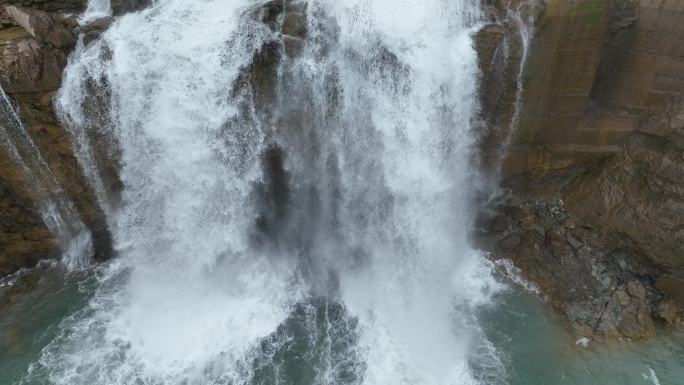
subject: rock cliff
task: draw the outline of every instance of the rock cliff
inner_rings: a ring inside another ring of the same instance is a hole
[[[529,279],[537,283],[554,306],[569,317],[576,333],[590,337],[647,337],[655,332],[654,321],[677,322],[684,304],[684,183],[683,133],[684,52],[680,43],[684,30],[684,4],[678,1],[658,0],[549,0],[545,1],[486,1],[490,22],[476,36],[482,69],[482,165],[501,186],[496,198],[480,216],[475,238],[497,258],[510,258]]]

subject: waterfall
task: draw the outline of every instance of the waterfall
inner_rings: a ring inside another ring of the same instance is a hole
[[[83,25],[95,20],[99,18],[110,16],[112,15],[112,9],[110,0],[88,0],[86,9],[83,13],[79,18],[79,23]]]
[[[529,49],[532,39],[532,27],[534,23],[530,15],[525,19],[522,14],[523,10],[523,5],[519,4],[517,9],[513,11],[509,6],[507,13],[519,35],[521,46],[521,56],[518,65],[513,113],[503,141],[501,146],[500,157],[497,167],[497,174],[501,174],[504,159],[508,155],[508,151],[519,124],[523,101],[524,91],[524,78],[529,56]]]
[[[497,288],[485,259],[468,245],[470,185],[475,176],[468,167],[473,139],[470,123],[476,109],[477,63],[470,36],[479,20],[479,1],[311,0],[307,2],[234,0],[169,0],[118,19],[99,41],[78,49],[70,61],[57,105],[74,138],[97,134],[117,148],[123,192],[107,212],[118,258],[99,273],[100,286],[87,308],[64,321],[61,334],[44,350],[40,361],[32,365],[25,384],[43,376],[55,384],[488,384],[504,381],[498,356],[477,326],[477,313]],[[102,171],[88,140],[76,140],[79,161],[94,185],[100,184]],[[106,95],[99,109],[83,107]]]
[[[87,266],[93,251],[92,242],[90,232],[81,221],[72,204],[66,196],[26,129],[19,114],[15,109],[9,97],[0,85],[0,139],[7,152],[20,168],[27,185],[22,187],[35,196],[36,208],[47,228],[55,237],[59,244],[63,262],[68,269],[77,269]]]

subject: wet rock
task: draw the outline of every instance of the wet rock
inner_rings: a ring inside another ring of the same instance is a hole
[[[523,62],[524,43],[520,29],[521,25],[512,15],[516,14],[508,9],[508,3],[503,1],[487,1],[486,6],[490,23],[484,25],[474,37],[474,41],[478,55],[478,62],[482,75],[480,79],[479,93],[481,106],[480,119],[483,123],[480,129],[480,143],[479,162],[482,170],[485,174],[496,173],[504,150],[509,140],[509,134],[517,106],[516,101],[518,94],[520,69]],[[517,3],[511,7],[519,7]]]
[[[82,221],[91,229],[97,259],[104,259],[112,255],[110,236],[101,210],[84,177],[73,153],[71,139],[55,114],[53,99],[60,85],[63,71],[74,42],[70,29],[76,26],[76,16],[66,16],[60,13],[47,13],[43,10],[65,10],[66,2],[35,2],[41,9],[30,9],[23,6],[33,2],[17,1],[0,8],[0,19],[2,23],[0,30],[0,83],[20,113],[25,129],[64,192],[71,200]],[[25,173],[4,145],[0,152],[0,275],[6,275],[25,267],[34,267],[39,260],[58,257],[60,253],[58,244],[43,222],[37,210],[41,198]],[[90,28],[106,28],[106,23],[97,20]]]
[[[479,64],[479,67],[485,76],[489,74],[493,67],[495,57],[499,54],[502,49],[502,45],[508,32],[504,26],[500,24],[493,23],[484,26],[483,28],[478,31],[475,37],[475,44],[477,48]]]
[[[492,251],[493,257],[510,259],[535,286],[552,306],[567,317],[569,327],[580,336],[590,337],[595,340],[620,337],[633,339],[646,338],[655,332],[651,303],[657,302],[661,295],[653,284],[653,277],[658,272],[649,267],[640,265],[638,260],[631,256],[612,252],[605,244],[605,240],[593,229],[577,225],[576,219],[567,210],[561,201],[521,200],[517,198],[507,198],[480,216],[474,238],[480,247]]]
[[[285,9],[285,1],[281,0],[272,0],[266,2],[263,6],[256,10],[257,14],[258,12],[257,19],[269,27],[271,30],[276,31],[279,25],[278,19]]]
[[[75,36],[65,27],[61,24],[57,23],[49,14],[41,11],[23,8],[15,6],[6,6],[5,10],[8,15],[13,18],[15,22],[23,28],[32,36],[57,48],[67,48],[75,46],[76,42]]]
[[[654,318],[672,317],[673,309],[664,310],[664,298],[673,299],[681,309],[684,299],[684,89],[684,64],[678,42],[684,13],[676,2],[618,1],[509,1],[483,0],[489,22],[475,37],[482,77],[480,83],[481,112],[480,165],[492,174],[510,196],[484,210],[479,223],[479,239],[486,238],[483,247],[511,260],[539,287],[556,309],[566,315],[575,330],[582,336],[641,338],[654,334]],[[519,109],[512,109],[521,51],[517,15],[528,28],[530,42]],[[514,112],[520,117],[516,125],[512,125]]]
[[[658,289],[664,293],[669,297],[675,300],[680,307],[684,308],[684,279],[676,276],[670,275],[661,275],[657,280],[655,284]]]
[[[83,36],[83,42],[86,46],[91,42],[97,40],[103,32],[107,30],[113,21],[113,17],[103,17],[95,20],[83,26],[77,27],[77,32]]]
[[[46,12],[58,12],[79,13],[86,9],[88,0],[0,0],[0,7],[7,5],[14,5],[39,10]]]
[[[66,64],[66,54],[61,50],[43,45],[19,26],[7,29],[0,30],[0,81],[6,92],[11,93],[45,92],[57,89],[61,81],[62,70]]]
[[[109,28],[113,20],[113,17],[103,17],[95,20],[85,25],[78,27],[78,31],[81,33],[88,33],[96,31],[101,32]]]
[[[662,302],[658,305],[657,311],[657,315],[663,320],[667,323],[672,325],[681,321],[680,313],[680,309],[675,300],[670,299]]]
[[[116,16],[121,15],[130,12],[134,12],[139,11],[151,5],[153,1],[149,0],[111,0],[112,13]]]

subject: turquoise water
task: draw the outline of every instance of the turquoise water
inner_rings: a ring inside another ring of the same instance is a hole
[[[656,338],[641,343],[617,342],[608,346],[589,344],[587,348],[576,345],[576,339],[563,329],[558,318],[548,310],[540,300],[524,292],[510,291],[497,298],[498,305],[486,311],[481,320],[491,341],[503,355],[509,385],[641,385],[645,384],[678,385],[684,384],[684,330],[661,330]]]
[[[511,385],[680,385],[684,383],[684,330],[662,330],[656,338],[640,343],[616,343],[609,346],[577,346],[574,338],[564,331],[558,318],[547,309],[539,299],[521,290],[511,289],[497,294],[494,305],[483,310],[479,322],[491,342],[496,348],[505,369],[505,382]],[[13,286],[0,288],[0,385],[18,384],[23,378],[25,384],[50,384],[46,379],[34,376],[28,382],[24,379],[30,365],[38,360],[42,349],[59,334],[59,323],[83,307],[96,288],[93,273],[65,274],[57,268],[39,270],[24,277]],[[286,322],[260,346],[264,359],[252,362],[254,373],[253,384],[316,384],[316,369],[323,359],[337,362],[332,379],[334,384],[350,384],[358,382],[356,366],[364,364],[355,358],[351,348],[355,339],[355,323],[342,306],[319,299],[296,307]],[[487,382],[487,368],[480,368],[477,362],[470,362],[473,369],[480,370],[485,383],[502,383],[496,377]],[[325,333],[329,328],[337,330],[335,334]]]
[[[66,317],[84,306],[87,299],[86,293],[91,290],[88,286],[93,284],[87,275],[79,274],[67,276],[59,269],[49,268],[32,272],[21,278],[12,286],[0,287],[0,384],[7,385],[15,383],[23,377],[29,365],[38,359],[41,351],[59,333],[59,323]]]

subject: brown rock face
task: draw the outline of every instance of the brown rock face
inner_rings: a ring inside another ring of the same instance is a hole
[[[579,179],[572,184],[565,195],[565,201],[570,210],[594,226],[616,247],[635,255],[645,257],[661,267],[678,271],[684,270],[684,182],[684,148],[665,138],[642,134],[633,134],[624,142],[622,151],[609,159],[600,167]]]
[[[43,42],[47,43],[56,48],[67,48],[75,46],[76,42],[75,36],[63,25],[58,23],[48,14],[44,12],[15,6],[6,6],[5,11],[14,21],[32,36]]]
[[[0,0],[0,7],[7,5],[12,5],[30,8],[30,9],[48,12],[80,12],[86,9],[87,0]]]
[[[510,194],[484,213],[478,237],[495,255],[510,258],[542,288],[552,304],[570,318],[583,335],[637,337],[651,336],[653,320],[673,319],[683,304],[665,301],[684,288],[684,234],[684,58],[680,43],[684,33],[684,4],[675,1],[619,0],[548,0],[532,29],[518,109],[511,111],[517,60],[499,61],[495,66],[497,50],[517,38],[517,31],[509,27],[519,3],[506,10],[507,2],[486,1],[491,22],[476,39],[484,76],[481,85],[483,108],[482,164],[491,168],[492,159],[501,159],[500,183]],[[555,205],[571,219],[572,227],[560,220],[548,222],[548,217],[528,207]],[[672,277],[666,291],[655,283],[663,277]],[[509,52],[516,52],[516,45],[508,44]],[[501,146],[501,138],[510,138],[510,142]],[[589,246],[591,253],[579,252]],[[621,263],[613,263],[619,254]],[[639,282],[645,293],[634,282]]]
[[[535,283],[551,306],[567,316],[571,329],[579,335],[600,340],[616,337],[625,337],[635,339],[651,336],[656,332],[652,314],[664,297],[653,285],[652,276],[657,273],[653,267],[639,262],[630,256],[606,246],[607,242],[591,228],[580,225],[575,217],[567,211],[560,200],[548,202],[533,198],[524,199],[513,197],[501,202],[480,216],[476,234],[478,245],[487,248],[495,259],[503,258],[511,260],[524,274],[525,278]]]
[[[111,242],[102,213],[80,170],[78,163],[73,154],[70,137],[55,115],[53,107],[53,98],[61,82],[62,72],[66,64],[68,55],[75,42],[75,35],[69,30],[73,20],[39,10],[21,7],[35,2],[12,2],[0,9],[0,83],[21,116],[26,132],[67,197],[72,201],[81,221],[89,227],[93,234],[97,258],[106,258],[111,252]],[[33,180],[19,164],[10,147],[5,145],[0,148],[0,228],[0,275],[9,274],[23,267],[32,267],[41,259],[59,256],[58,244],[37,213],[38,200],[45,198],[39,195],[34,185],[42,181]],[[38,2],[34,3],[45,10],[66,10],[77,9],[75,2]],[[3,120],[3,131],[11,123]]]
[[[66,53],[60,49],[50,47],[42,43],[32,36],[22,28],[17,26],[0,30],[0,64],[2,68],[0,75],[0,81],[8,94],[23,93],[33,93],[48,92],[56,90],[60,83],[62,70],[66,64]]]
[[[27,200],[22,200],[22,195],[3,182],[0,186],[0,246],[2,250],[0,254],[0,276],[10,274],[24,267],[33,267],[41,258],[56,257],[59,251],[57,242],[53,239],[53,235],[48,231],[39,215],[31,209],[31,202]],[[2,164],[2,168],[7,166]]]

